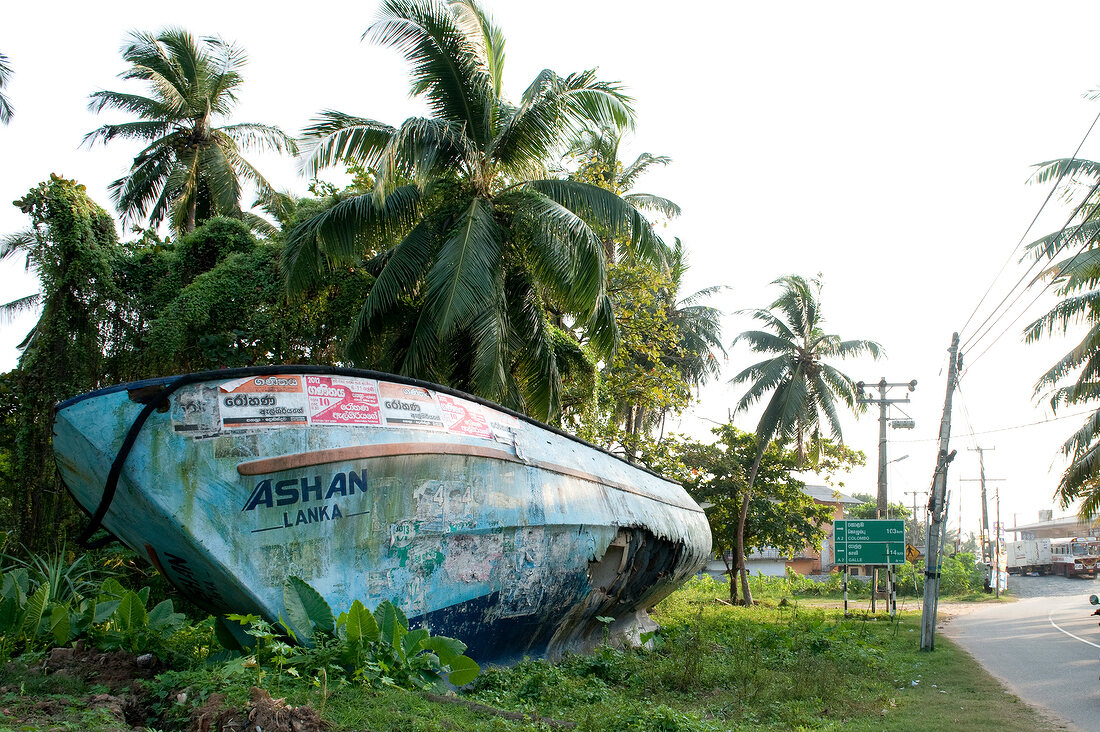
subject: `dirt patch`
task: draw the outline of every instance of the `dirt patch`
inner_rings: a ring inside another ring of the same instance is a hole
[[[105,685],[114,692],[130,686],[137,680],[150,679],[165,668],[162,663],[151,653],[138,656],[121,651],[103,652],[84,648],[79,644],[73,647],[52,649],[43,667],[44,673],[69,676],[89,683]]]
[[[4,722],[4,729],[60,729],[63,724],[75,725],[85,721],[72,709],[77,706],[83,710],[95,710],[97,720],[97,727],[128,731],[135,727],[144,727],[145,716],[136,714],[137,706],[133,697],[107,694],[97,694],[79,700],[50,698],[42,699],[28,703],[21,703],[13,699],[10,704],[0,707],[0,717]]]
[[[225,706],[225,698],[218,694],[213,694],[192,715],[191,732],[235,732],[242,729],[260,729],[266,732],[323,732],[329,728],[316,711],[308,706],[294,707],[286,704],[285,699],[273,699],[266,690],[252,687],[249,707],[244,711]]]

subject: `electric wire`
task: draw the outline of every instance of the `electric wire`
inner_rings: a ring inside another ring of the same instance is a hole
[[[963,419],[969,431],[960,436],[960,440],[966,437],[970,437],[971,447],[978,449],[978,444],[975,435],[974,425],[969,413],[967,401],[964,395],[961,383],[961,378],[960,376],[956,388],[959,398]]]
[[[1078,160],[1077,156],[1100,119],[1100,112],[1098,112],[1070,158],[1068,163],[1060,174],[1015,247],[1011,251],[998,272],[994,277],[959,332],[964,333],[1010,262],[1023,243],[1064,178],[1068,174],[1070,165]],[[979,330],[997,308],[995,307],[983,323],[975,330]],[[1009,295],[1019,285],[1018,281],[1009,291]]]
[[[977,332],[960,345],[960,350],[965,352],[974,349],[996,326],[1026,294],[1034,280],[1019,291],[1008,306],[1001,310],[1002,305],[1031,274],[1034,269],[1043,263],[1042,259],[1036,258],[1023,274],[1017,282],[985,320]],[[1084,226],[1097,212],[1095,206],[1076,227],[1069,237],[1063,238],[1063,234],[1100,187],[1099,179],[1070,215],[1059,231],[1055,241],[1072,241]],[[1040,292],[1017,316],[1005,329],[1001,331],[979,356],[980,357],[1010,329],[1053,283],[1052,277]],[[1090,238],[1070,261],[1074,261],[1092,241]],[[991,324],[988,322],[995,312],[997,316]],[[977,360],[977,356],[971,362]]]
[[[975,431],[959,434],[960,439],[963,438],[1004,432],[1044,425],[1062,420],[1092,415],[1096,410],[1090,410],[1055,417],[1035,422],[1021,424],[981,431]],[[891,439],[890,444],[910,444],[939,442],[939,437],[934,438],[912,439]]]
[[[1015,325],[1039,300],[1054,284],[1057,278],[1052,276],[1033,298],[977,356],[968,359],[967,367],[963,370],[963,375],[1009,332]],[[1094,234],[1085,240],[1071,258],[1062,265],[1063,269],[1070,266],[1096,242],[1098,236]],[[1096,207],[1088,215],[1085,220],[1080,223],[1071,238],[1075,237],[1081,227],[1100,211],[1100,207]],[[1099,180],[1090,191],[1087,201],[1100,187]],[[1027,291],[1020,292],[1020,298]],[[1002,316],[1009,312],[1006,308]]]

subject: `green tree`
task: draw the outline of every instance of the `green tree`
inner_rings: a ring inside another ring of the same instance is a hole
[[[722,288],[711,287],[683,298],[681,290],[687,266],[687,256],[678,238],[665,263],[644,262],[631,255],[630,243],[605,231],[601,233],[606,261],[610,262],[609,287],[621,338],[613,358],[605,360],[598,381],[595,404],[584,405],[577,431],[591,441],[624,451],[629,460],[653,450],[652,433],[669,413],[679,413],[691,402],[692,392],[721,371],[716,351],[726,354],[721,342],[720,311],[701,302]],[[607,189],[640,209],[671,218],[680,215],[680,206],[666,198],[633,190],[640,176],[653,166],[670,164],[671,158],[643,153],[627,166],[619,159],[623,133],[619,129],[604,127],[597,130],[586,128],[572,141],[567,156],[579,163],[569,177]]]
[[[18,368],[0,376],[0,525],[12,527],[19,541],[34,549],[58,542],[79,523],[78,513],[56,478],[51,446],[53,406],[59,401],[100,386],[172,373],[265,363],[333,363],[340,357],[337,345],[360,306],[361,292],[370,286],[371,276],[361,269],[332,271],[308,290],[288,298],[280,270],[281,244],[257,239],[239,219],[213,218],[178,240],[162,240],[147,230],[139,241],[119,244],[112,218],[87,197],[82,185],[54,176],[15,203],[31,218],[33,229],[0,242],[0,258],[25,254],[28,268],[39,277],[41,292],[6,305],[6,310],[39,309],[39,318],[25,340]],[[297,201],[298,215],[309,215],[323,202]]]
[[[25,254],[28,269],[38,275],[42,291],[29,306],[25,297],[19,307],[40,307],[40,317],[23,342],[17,369],[7,375],[4,392],[13,401],[10,427],[4,430],[13,436],[12,472],[15,479],[6,486],[18,538],[32,549],[60,539],[75,513],[54,468],[52,448],[52,409],[57,402],[98,386],[103,363],[103,355],[115,316],[112,304],[117,297],[109,265],[119,248],[112,219],[106,212],[89,199],[82,185],[55,175],[14,203],[31,218],[32,230],[5,238],[0,246],[0,259]]]
[[[12,72],[8,59],[4,54],[0,53],[0,90],[2,90],[10,83]],[[8,124],[12,117],[14,110],[7,96],[0,91],[0,123]]]
[[[669,267],[669,286],[667,290],[667,306],[669,322],[677,334],[677,347],[671,352],[665,354],[663,358],[673,365],[687,384],[697,389],[720,374],[722,366],[718,354],[727,355],[722,343],[721,328],[722,313],[719,309],[703,304],[706,299],[724,290],[724,286],[711,286],[685,296],[681,295],[684,274],[688,271],[687,257],[678,238],[671,253]]]
[[[863,501],[863,503],[849,506],[846,510],[847,515],[854,519],[877,519],[877,498],[867,493],[853,493],[852,497]],[[888,503],[887,511],[890,518],[909,521],[912,515],[911,507],[906,506],[900,502]]]
[[[611,267],[609,287],[621,336],[618,349],[601,370],[596,405],[581,421],[579,432],[585,438],[608,447],[620,446],[630,460],[649,450],[646,444],[669,413],[678,414],[690,404],[694,390],[719,374],[722,365],[716,352],[726,355],[721,340],[721,311],[701,303],[720,288],[712,287],[682,298],[680,290],[688,262],[678,239],[670,255],[668,269],[626,259]]]
[[[123,223],[145,219],[154,228],[167,217],[174,229],[183,233],[191,232],[199,222],[220,215],[241,218],[242,181],[256,184],[262,201],[279,196],[261,174],[241,156],[242,148],[297,153],[296,143],[276,127],[254,123],[214,126],[233,111],[246,59],[242,49],[219,38],[205,38],[200,45],[192,35],[180,29],[168,29],[156,34],[133,32],[121,55],[131,66],[119,76],[147,83],[149,96],[113,91],[93,92],[88,108],[97,113],[108,107],[137,115],[138,121],[104,125],[85,136],[85,144],[108,143],[116,139],[136,139],[148,144],[135,158],[128,174],[110,185],[111,198],[122,215]]]
[[[579,164],[570,177],[577,180],[591,183],[619,195],[626,201],[640,210],[655,212],[668,218],[676,218],[681,212],[680,206],[667,198],[633,190],[638,178],[653,166],[665,166],[672,162],[668,156],[656,156],[644,151],[630,165],[624,165],[619,156],[623,135],[622,128],[605,126],[595,130],[585,127],[571,142],[567,152],[569,157],[579,160]],[[617,264],[622,243],[607,233],[601,236],[604,245],[606,261],[611,265]]]
[[[1094,405],[1100,394],[1100,249],[1096,245],[1100,232],[1100,223],[1096,217],[1100,179],[1100,163],[1086,160],[1061,159],[1040,163],[1032,182],[1069,179],[1065,189],[1067,197],[1079,199],[1071,224],[1028,245],[1029,254],[1037,260],[1049,262],[1035,283],[1048,287],[1053,282],[1059,301],[1045,314],[1028,325],[1024,332],[1025,342],[1030,344],[1048,338],[1066,335],[1071,327],[1084,326],[1086,332],[1074,346],[1039,377],[1034,388],[1035,397],[1048,399],[1054,413],[1067,406]],[[1100,513],[1100,408],[1090,414],[1062,445],[1061,452],[1069,461],[1056,490],[1061,506],[1067,507],[1080,500],[1080,516],[1087,521]]]
[[[664,246],[642,214],[619,197],[588,183],[546,178],[546,162],[571,132],[586,123],[628,126],[633,116],[629,98],[614,84],[598,81],[591,70],[562,77],[548,69],[540,73],[515,104],[507,100],[501,89],[504,55],[504,36],[474,1],[388,0],[364,36],[402,52],[412,66],[412,93],[425,101],[432,117],[408,119],[397,127],[328,110],[304,133],[311,144],[306,169],[311,174],[328,165],[352,161],[377,175],[373,192],[346,199],[291,230],[284,262],[291,288],[307,284],[318,270],[337,263],[355,264],[381,249],[372,264],[378,276],[353,327],[347,352],[352,361],[362,364],[380,343],[386,346],[372,366],[455,386],[546,420],[558,412],[562,388],[554,336],[563,327],[583,327],[596,354],[611,355],[617,336],[612,305],[606,291],[606,268],[600,236],[588,221],[629,240],[639,255],[659,260]]]
[[[714,551],[725,559],[730,578],[730,600],[737,602],[737,582],[733,572],[740,556],[765,547],[775,548],[785,555],[794,554],[808,545],[819,550],[825,534],[824,525],[831,520],[833,507],[817,503],[803,491],[805,483],[792,475],[800,468],[797,452],[771,442],[762,456],[758,457],[756,438],[728,423],[711,429],[717,441],[707,444],[685,439],[679,446],[679,455],[685,469],[683,484],[690,495],[705,506],[712,531]],[[743,504],[749,507],[743,529],[739,530]],[[756,483],[750,488],[748,477],[755,468]]]
[[[339,345],[346,332],[348,320],[358,311],[360,293],[370,287],[372,279],[364,270],[341,269],[318,281],[310,290],[291,297],[286,293],[280,268],[281,245],[255,239],[242,221],[215,217],[182,239],[172,253],[166,278],[179,284],[169,300],[157,302],[139,343],[135,343],[128,353],[140,358],[145,372],[190,371],[271,363],[339,363]],[[133,263],[131,269],[137,277],[155,276],[162,268],[143,259]]]
[[[825,360],[868,354],[877,359],[881,354],[879,343],[867,340],[843,340],[837,335],[824,333],[820,299],[821,282],[790,274],[775,281],[783,290],[769,308],[745,311],[766,329],[741,332],[733,343],[744,341],[753,352],[774,355],[744,369],[731,380],[732,384],[748,383],[749,387],[736,406],[735,413],[744,411],[771,393],[756,427],[757,458],[748,475],[746,491],[751,494],[763,456],[772,440],[794,443],[799,462],[817,463],[823,444],[822,426],[841,444],[843,440],[837,405],[838,400],[858,415],[863,410],[854,381]],[[742,552],[738,559],[746,604],[752,601]],[[742,536],[750,500],[742,502],[738,533]]]

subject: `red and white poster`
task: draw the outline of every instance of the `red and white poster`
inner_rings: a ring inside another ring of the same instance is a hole
[[[437,394],[436,397],[440,405],[446,429],[453,433],[491,439],[492,435],[488,422],[481,407],[474,403],[443,394]]]
[[[283,375],[249,377],[222,383],[218,390],[218,403],[221,422],[225,428],[242,428],[256,426],[298,426],[307,424],[306,399],[302,386],[302,377],[297,375]]]
[[[386,426],[399,427],[412,427],[441,430],[445,428],[442,414],[433,392],[419,387],[380,381],[378,385],[381,399],[382,413]]]
[[[336,424],[378,426],[382,426],[382,415],[377,381],[353,377],[329,376],[306,376],[305,381],[309,407],[310,421],[314,424]]]

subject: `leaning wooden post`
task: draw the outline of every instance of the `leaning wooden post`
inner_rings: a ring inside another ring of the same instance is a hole
[[[959,335],[954,333],[949,353],[950,357],[945,401],[940,427],[937,463],[929,505],[930,525],[927,541],[924,597],[923,601],[920,650],[934,650],[934,636],[940,572],[940,546],[945,503],[947,468],[954,454],[948,452],[950,435],[952,398],[958,379],[958,369],[962,358],[958,355]]]

